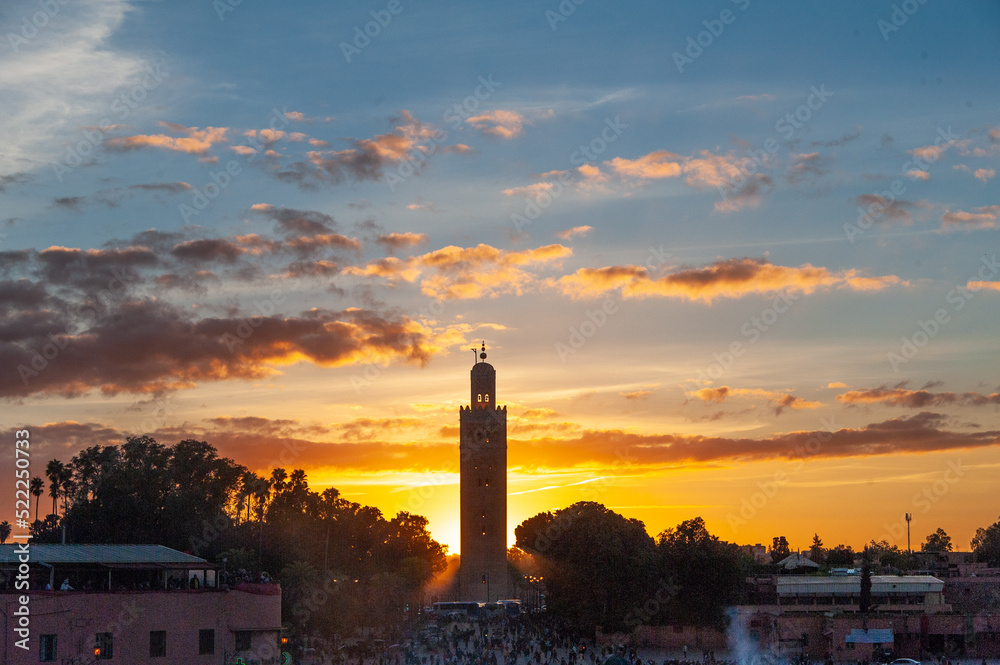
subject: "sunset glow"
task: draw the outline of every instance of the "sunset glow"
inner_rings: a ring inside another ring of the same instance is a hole
[[[166,444],[197,438],[253,471],[305,469],[312,490],[334,487],[353,502],[428,516],[433,537],[459,551],[459,407],[469,403],[470,350],[484,342],[497,373],[497,403],[508,406],[508,540],[525,518],[587,499],[644,522],[651,536],[698,515],[722,540],[753,545],[784,534],[793,548],[806,548],[816,532],[829,547],[884,539],[904,547],[903,513],[911,513],[914,544],[942,526],[964,551],[977,528],[996,522],[1000,450],[1000,234],[1000,92],[996,83],[1000,7],[994,3],[922,3],[905,24],[887,31],[893,3],[661,3],[401,3],[389,22],[369,28],[384,3],[234,3],[226,12],[205,1],[80,0],[67,4],[30,38],[2,41],[0,131],[0,428],[5,441],[30,426],[35,477],[48,461],[145,433]],[[0,34],[18,34],[30,5],[0,8]],[[710,33],[724,7],[734,20]],[[4,445],[0,459],[13,469],[13,449]]]

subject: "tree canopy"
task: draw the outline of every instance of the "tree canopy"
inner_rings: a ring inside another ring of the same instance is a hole
[[[54,513],[31,526],[33,542],[59,542],[64,525],[68,542],[160,544],[219,562],[225,556],[230,572],[242,567],[253,573],[267,571],[281,580],[290,602],[282,604],[286,619],[303,628],[322,626],[337,631],[362,623],[372,625],[400,615],[404,604],[417,601],[422,586],[445,567],[446,547],[431,538],[426,517],[403,512],[387,520],[378,509],[348,501],[333,487],[318,493],[310,489],[305,471],[277,468],[262,476],[219,454],[207,441],[185,440],[168,447],[147,436],[129,438],[123,445],[94,446],[81,451],[67,463],[52,459],[46,467]],[[316,588],[330,589],[323,603],[313,603]],[[61,500],[62,516],[55,513]]]

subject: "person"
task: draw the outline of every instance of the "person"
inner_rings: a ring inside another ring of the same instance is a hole
[[[687,659],[688,653],[688,646],[685,644],[683,647],[683,658],[686,662]]]
[[[73,590],[73,587],[71,587],[68,578],[65,578],[63,582],[60,587],[61,592],[62,591],[66,591]]]

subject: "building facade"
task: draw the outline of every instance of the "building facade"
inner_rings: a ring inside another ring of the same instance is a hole
[[[485,343],[470,373],[470,406],[460,408],[460,517],[461,563],[459,575],[459,594],[463,600],[491,602],[509,597],[509,576],[507,566],[507,484],[506,480],[507,456],[506,407],[497,405],[495,368],[486,362]]]
[[[48,662],[64,664],[132,664],[277,665],[282,662],[279,643],[281,624],[281,590],[279,584],[238,584],[231,586],[218,583],[214,565],[200,558],[157,545],[29,545],[27,557],[10,545],[1,545],[0,568],[3,580],[0,597],[4,636],[0,641],[0,662],[9,665]],[[20,564],[26,563],[28,589],[19,589]],[[15,629],[22,626],[25,633],[19,634]]]

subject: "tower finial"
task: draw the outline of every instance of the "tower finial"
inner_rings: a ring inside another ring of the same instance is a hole
[[[483,341],[482,344],[482,349],[480,354],[479,357],[484,361],[486,360],[487,356],[485,349],[485,341]]]

